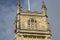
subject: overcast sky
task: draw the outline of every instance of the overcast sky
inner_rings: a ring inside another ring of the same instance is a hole
[[[14,25],[13,24],[15,19],[16,13],[16,8],[17,0],[0,0],[0,40],[14,40]],[[52,36],[53,40],[60,40],[60,0],[45,0],[45,3],[48,10],[47,9],[48,21],[49,21],[52,34]],[[31,6],[31,11],[41,11],[41,8],[42,0],[30,0]],[[27,0],[21,0],[21,5],[23,10],[27,10],[28,6],[27,4]]]

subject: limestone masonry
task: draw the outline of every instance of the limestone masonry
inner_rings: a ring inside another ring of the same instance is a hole
[[[20,0],[18,0],[17,7],[17,11],[16,18],[14,24],[14,25],[15,39],[13,40],[52,40],[52,36],[49,26],[48,18],[47,13],[47,9],[45,4],[43,0],[42,5],[42,7],[41,12],[34,11],[34,12],[29,11],[25,11],[21,10],[21,7]]]

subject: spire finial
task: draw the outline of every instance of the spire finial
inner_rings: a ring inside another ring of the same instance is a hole
[[[42,8],[46,8],[46,6],[44,0],[42,2]]]
[[[42,2],[42,13],[45,15],[47,15],[47,10],[44,0]]]
[[[16,4],[20,5],[20,0],[18,0],[18,3]]]
[[[17,3],[17,13],[20,13],[21,9],[20,0],[18,0]]]

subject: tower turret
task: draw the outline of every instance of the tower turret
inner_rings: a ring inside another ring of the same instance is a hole
[[[42,2],[42,12],[46,17],[47,15],[47,10],[44,0]]]
[[[19,32],[20,28],[20,17],[21,9],[20,0],[18,0],[17,7],[17,13],[15,21],[14,25],[15,23],[15,33]]]
[[[17,7],[17,14],[20,13],[21,9],[21,7],[20,0],[18,0]]]

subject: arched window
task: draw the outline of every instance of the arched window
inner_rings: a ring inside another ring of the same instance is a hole
[[[35,19],[31,18],[31,22],[34,22],[34,20]]]
[[[32,18],[28,20],[28,29],[36,29],[37,27],[37,23],[35,19]]]

